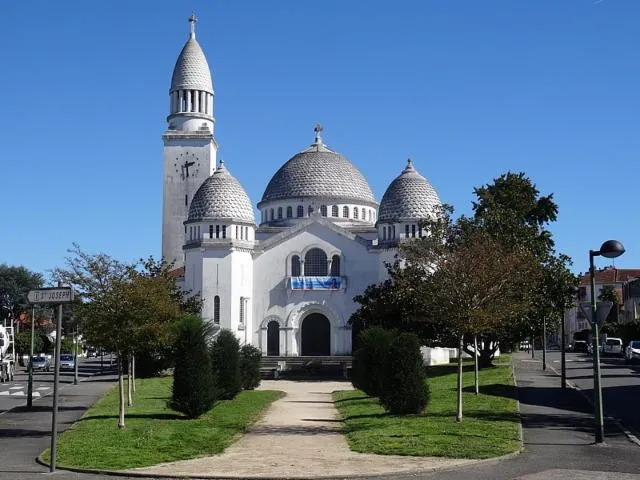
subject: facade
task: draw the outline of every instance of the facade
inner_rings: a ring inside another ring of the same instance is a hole
[[[165,260],[174,262],[184,276],[184,287],[203,298],[203,318],[223,328],[233,331],[241,342],[256,345],[265,355],[284,356],[351,355],[351,331],[348,320],[358,307],[352,299],[369,285],[386,279],[385,263],[393,260],[399,242],[422,236],[421,220],[433,215],[440,203],[437,193],[409,160],[378,203],[365,177],[347,158],[328,147],[322,139],[322,128],[318,125],[311,145],[292,156],[272,177],[257,205],[258,219],[249,196],[222,160],[216,165],[217,144],[214,138],[213,85],[206,58],[195,37],[195,20],[192,16],[190,36],[176,63],[170,87],[170,111],[167,130],[164,134],[164,196],[162,253]],[[239,159],[230,168],[247,167]]]
[[[610,286],[614,288],[620,307],[619,317],[622,322],[631,322],[635,320],[636,314],[634,310],[634,305],[640,305],[640,291],[632,280],[640,277],[640,269],[619,269],[611,266],[595,271],[595,290],[597,299],[604,287]],[[567,337],[566,341],[571,343],[574,333],[591,329],[588,319],[582,313],[577,306],[565,311],[565,325]],[[580,276],[577,302],[591,302],[590,286],[591,277],[589,273]]]

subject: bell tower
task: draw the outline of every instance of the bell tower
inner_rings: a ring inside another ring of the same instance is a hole
[[[213,115],[214,99],[213,83],[209,67],[203,51],[196,39],[196,17],[194,13],[189,19],[190,27],[189,36],[176,62],[173,72],[169,94],[169,114],[167,118],[168,127],[162,136],[164,147],[164,179],[163,200],[162,257],[167,262],[175,262],[175,267],[184,266],[184,254],[182,248],[185,242],[185,226],[191,201],[198,188],[215,170],[217,145],[214,135],[215,119]]]

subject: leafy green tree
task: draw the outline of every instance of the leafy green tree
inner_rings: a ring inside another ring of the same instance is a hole
[[[210,326],[194,315],[187,315],[181,319],[177,326],[177,333],[175,343],[175,356],[176,360],[173,379],[172,398],[169,404],[170,408],[185,414],[190,418],[197,418],[212,408],[216,398],[212,366],[207,343],[212,331]]]
[[[354,352],[352,370],[352,383],[354,387],[361,390],[371,397],[379,397],[383,389],[383,382],[384,378],[382,374],[387,362],[388,348],[392,338],[398,335],[398,331],[385,328],[378,326],[373,326],[364,330],[360,333],[359,348]]]
[[[233,332],[224,328],[219,333],[211,346],[210,355],[212,363],[215,388],[218,394],[218,398],[224,400],[231,400],[241,391],[241,383],[239,357],[239,342]]]
[[[523,173],[508,172],[497,178],[492,183],[475,189],[477,201],[473,203],[474,222],[499,241],[506,248],[512,251],[526,251],[535,257],[540,269],[537,282],[531,285],[528,294],[535,298],[526,314],[513,319],[509,328],[499,331],[497,340],[515,341],[541,332],[543,322],[557,326],[561,320],[565,309],[572,305],[573,299],[572,289],[577,283],[577,279],[570,271],[571,260],[568,256],[556,253],[551,232],[547,228],[549,224],[557,220],[558,206],[553,199],[553,194],[541,195],[534,183]]]
[[[167,286],[167,278],[161,276],[157,277],[145,275],[132,268],[128,268],[125,277],[109,279],[109,285],[104,284],[104,290],[95,289],[91,291],[91,300],[77,305],[81,318],[85,319],[83,331],[89,343],[109,351],[115,352],[117,356],[118,378],[120,401],[118,426],[124,429],[124,369],[132,370],[125,363],[137,351],[143,349],[146,344],[156,342],[170,344],[173,339],[171,330],[172,324],[183,314]],[[129,394],[129,403],[133,402]]]
[[[30,306],[27,299],[28,290],[42,288],[43,284],[43,279],[41,274],[33,272],[23,266],[10,266],[5,263],[0,264],[0,320],[5,320],[18,319],[21,313],[29,310]]]
[[[420,341],[415,334],[401,332],[400,334],[392,336],[386,348],[385,361],[382,369],[379,373],[382,379],[382,386],[379,396],[380,402],[390,414],[417,414],[423,411],[429,398],[429,393],[422,356],[420,350]]]
[[[422,281],[413,285],[413,294],[423,302],[421,310],[427,320],[436,318],[440,327],[447,330],[458,339],[458,396],[457,421],[462,420],[462,352],[470,339],[479,336],[485,336],[502,328],[531,307],[530,283],[536,280],[537,271],[534,259],[527,251],[512,251],[504,247],[500,242],[470,220],[463,217],[454,222],[444,210],[438,217],[424,223],[428,234],[420,240],[407,242],[401,250],[406,260],[406,270],[417,270],[422,273]],[[473,352],[477,363],[481,359],[484,365],[490,364],[491,355],[484,357]],[[489,345],[490,351],[498,347]]]
[[[242,389],[247,390],[252,390],[258,387],[260,384],[261,379],[260,374],[260,366],[262,355],[261,351],[257,348],[249,344],[245,344],[240,349],[240,372]]]
[[[30,353],[31,343],[31,335],[30,331],[24,331],[18,332],[15,336],[15,347],[17,355],[27,355]],[[40,335],[36,334],[34,337],[34,354],[38,355],[37,354],[43,351],[43,341]]]

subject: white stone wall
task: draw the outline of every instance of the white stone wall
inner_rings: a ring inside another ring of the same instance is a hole
[[[183,224],[187,219],[189,206],[197,190],[205,179],[213,173],[216,163],[216,145],[212,135],[189,138],[188,136],[173,135],[164,137],[164,180],[163,203],[162,256],[167,262],[175,261],[175,267],[183,266],[184,260],[182,249],[185,239],[185,228]],[[189,168],[189,177],[184,176],[182,168],[186,158],[196,164]]]
[[[351,353],[351,331],[346,322],[358,307],[353,301],[354,296],[363,292],[367,285],[378,282],[379,270],[378,254],[369,252],[366,246],[353,239],[348,238],[321,224],[312,223],[305,229],[275,245],[255,258],[254,263],[253,313],[254,317],[253,344],[266,353],[266,328],[269,321],[274,320],[279,321],[281,332],[280,355],[298,355],[300,343],[300,326],[305,316],[311,313],[321,313],[327,317],[331,324],[331,355],[346,355]],[[297,253],[303,258],[305,253],[313,247],[324,249],[329,259],[335,252],[341,255],[341,275],[346,281],[345,288],[337,291],[307,291],[291,290],[289,283],[289,264],[292,254]]]

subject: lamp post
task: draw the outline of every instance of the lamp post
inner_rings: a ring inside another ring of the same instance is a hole
[[[606,258],[615,258],[623,254],[625,250],[622,244],[616,240],[608,240],[603,243],[598,251],[590,250],[589,255],[590,288],[591,298],[591,311],[592,315],[591,320],[594,331],[593,347],[594,353],[593,367],[594,383],[594,402],[596,422],[595,439],[596,443],[604,443],[604,426],[602,402],[599,344],[599,326],[597,320],[597,302],[595,294],[595,279],[594,256],[602,256]]]

